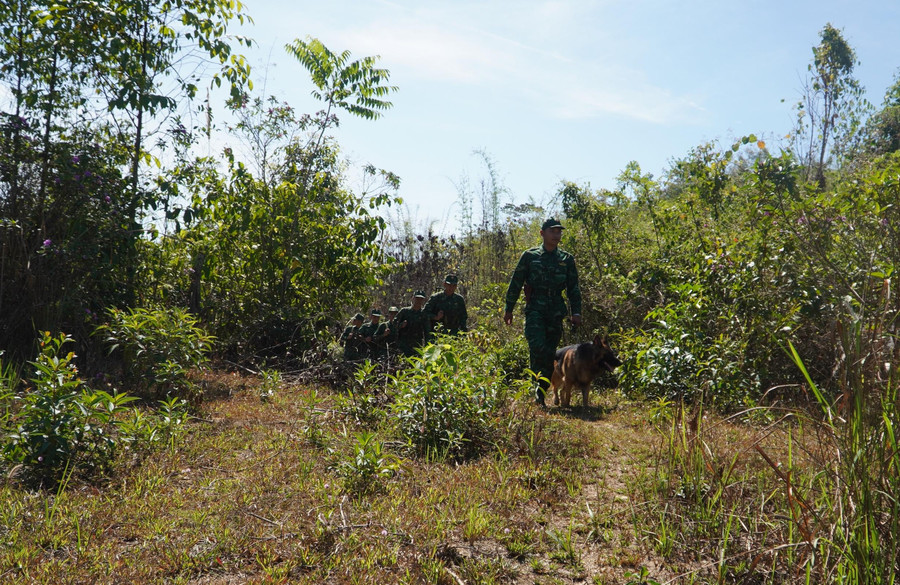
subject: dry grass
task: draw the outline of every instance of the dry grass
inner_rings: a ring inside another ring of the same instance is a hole
[[[490,455],[462,464],[405,458],[394,476],[381,478],[362,494],[347,490],[341,464],[352,459],[356,432],[365,427],[346,412],[335,394],[317,386],[284,384],[271,398],[261,399],[254,378],[218,375],[203,415],[175,447],[150,456],[101,487],[71,485],[57,494],[28,493],[9,481],[0,490],[0,583],[183,583],[206,584],[267,583],[624,583],[642,568],[658,582],[701,582],[718,579],[718,551],[770,546],[774,542],[753,542],[754,535],[775,536],[760,527],[777,481],[761,486],[762,478],[774,476],[752,446],[761,443],[773,458],[785,459],[783,427],[754,428],[723,421],[703,423],[706,475],[728,479],[721,498],[743,514],[758,504],[756,528],[749,526],[722,549],[721,534],[696,516],[696,506],[685,505],[685,481],[672,472],[670,432],[680,427],[670,418],[652,425],[646,408],[609,394],[587,417],[574,411],[541,411],[526,405],[516,406],[502,440]],[[403,458],[407,453],[383,423],[372,428],[390,453]]]

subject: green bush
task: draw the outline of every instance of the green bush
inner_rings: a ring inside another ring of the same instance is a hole
[[[478,455],[490,443],[503,408],[508,403],[507,386],[502,372],[493,366],[491,355],[467,338],[440,338],[433,344],[426,347],[421,356],[408,359],[409,367],[401,370],[390,379],[395,401],[392,406],[392,412],[396,418],[399,432],[418,455],[441,458],[465,459]]]
[[[185,399],[193,406],[198,406],[202,398],[201,389],[187,376],[190,368],[201,368],[207,361],[207,356],[215,339],[200,328],[196,319],[183,309],[173,308],[162,310],[137,308],[128,310],[110,309],[107,313],[109,322],[99,326],[95,332],[102,336],[111,353],[118,352],[124,363],[123,379],[130,387],[155,393],[159,396],[172,396]]]
[[[748,367],[752,355],[747,348],[747,341],[729,327],[730,315],[718,307],[711,308],[700,284],[680,286],[681,300],[653,310],[647,315],[647,321],[651,326],[625,337],[625,347],[621,348],[625,361],[619,381],[620,388],[629,396],[653,399],[680,400],[691,402],[701,398],[724,409],[738,407],[757,398],[761,389],[759,376],[755,367]]]
[[[336,470],[343,480],[344,490],[348,493],[359,495],[363,495],[375,492],[381,487],[378,481],[391,477],[399,470],[401,462],[395,455],[385,452],[383,443],[377,440],[374,433],[366,431],[355,434],[355,442],[352,456],[336,464]]]
[[[42,484],[55,484],[76,472],[85,477],[108,471],[123,449],[146,448],[158,443],[171,442],[180,431],[185,420],[186,404],[176,398],[163,402],[158,413],[149,413],[127,406],[137,399],[124,393],[90,389],[78,376],[74,352],[67,352],[62,348],[74,340],[64,333],[55,337],[45,331],[40,342],[41,353],[33,363],[35,374],[20,394],[12,394],[12,387],[6,387],[0,400],[4,401],[5,416],[2,427],[5,436],[0,451],[6,463],[24,469],[24,476]]]

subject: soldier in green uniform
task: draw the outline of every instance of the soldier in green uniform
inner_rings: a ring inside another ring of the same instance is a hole
[[[386,356],[389,358],[397,353],[397,349],[398,329],[395,320],[396,316],[399,312],[399,308],[395,306],[391,306],[388,311],[385,335],[383,342]]]
[[[428,339],[430,323],[428,314],[424,312],[425,293],[418,289],[414,294],[411,306],[405,307],[399,311],[394,320],[397,333],[397,345],[399,352],[406,356],[412,356],[416,354],[416,349],[425,345]]]
[[[364,317],[361,313],[357,313],[352,319],[350,324],[346,326],[340,338],[340,343],[344,348],[344,359],[350,361],[359,359],[363,357],[362,338],[359,333]]]
[[[382,358],[384,354],[384,345],[383,341],[387,334],[387,327],[385,323],[380,323],[380,319],[382,315],[378,309],[372,309],[370,316],[370,322],[360,327],[359,332],[365,345],[366,353],[366,357],[375,360]]]
[[[562,324],[569,311],[561,294],[565,291],[571,310],[571,322],[575,327],[581,323],[582,300],[574,256],[558,248],[563,228],[558,220],[550,218],[543,223],[541,229],[542,245],[525,251],[520,258],[511,278],[506,295],[504,320],[507,325],[511,324],[513,316],[512,312],[523,288],[525,293],[525,334],[529,347],[531,369],[541,376],[536,392],[536,401],[544,406],[544,397],[552,372],[555,353],[562,336]]]
[[[444,291],[435,293],[429,298],[425,305],[424,310],[428,315],[434,326],[447,333],[454,335],[467,331],[467,312],[465,299],[456,292],[458,284],[458,276],[454,274],[449,274],[445,277],[444,286]]]

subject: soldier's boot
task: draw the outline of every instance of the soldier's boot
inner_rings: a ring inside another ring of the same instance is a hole
[[[546,391],[549,386],[549,382],[542,377],[535,386],[535,403],[541,407],[546,409],[545,397]]]

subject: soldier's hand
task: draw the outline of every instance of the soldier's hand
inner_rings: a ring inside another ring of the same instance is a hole
[[[572,315],[571,320],[573,327],[576,327],[580,325],[582,321],[582,319],[581,315],[575,314],[577,315]]]
[[[408,323],[407,321],[403,321],[400,325],[400,329],[403,329],[407,327]]]
[[[512,325],[513,313],[508,311],[504,313],[503,320],[507,325]]]
[[[444,312],[443,310],[439,310],[436,316],[436,320],[440,321],[441,320],[442,320],[444,316]]]

